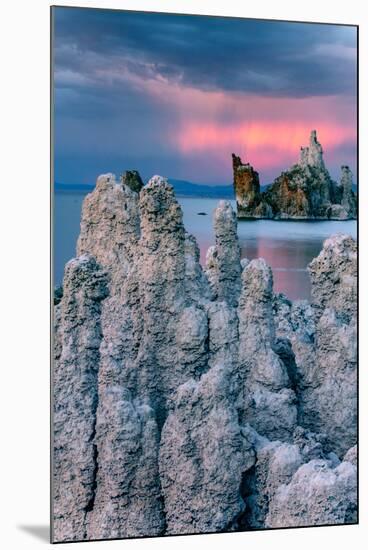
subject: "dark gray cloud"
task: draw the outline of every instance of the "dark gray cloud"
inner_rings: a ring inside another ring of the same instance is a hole
[[[156,75],[206,90],[240,91],[265,95],[275,95],[299,97],[347,93],[355,93],[355,80],[356,62],[354,58],[356,43],[356,28],[323,24],[310,24],[228,18],[207,17],[70,8],[56,8],[55,15],[56,44],[72,44],[80,52],[88,52],[107,58],[112,62],[122,56],[131,61],[131,69],[137,71],[141,77]],[[70,59],[70,51],[57,52],[57,62],[61,65],[75,66],[76,60]]]

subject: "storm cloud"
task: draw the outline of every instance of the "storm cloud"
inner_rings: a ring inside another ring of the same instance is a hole
[[[354,163],[356,111],[356,28],[346,26],[132,12],[56,7],[53,12],[54,30],[55,178],[62,182],[91,181],[100,171],[138,168],[146,178],[157,171],[169,176],[211,183],[225,183],[230,176],[227,156],[232,148],[253,150],[239,138],[253,124],[273,121],[279,125],[282,121],[299,140],[299,128],[321,125],[332,144],[342,155],[340,164],[347,162]],[[226,131],[235,138],[226,140],[226,146],[216,151],[216,137],[208,150],[194,139],[192,149],[185,141],[200,134],[200,129],[212,128],[211,135],[216,136]],[[276,161],[257,167],[266,179],[274,177],[278,168],[290,159],[288,155],[269,155]],[[331,135],[344,129],[348,133],[335,143]],[[305,112],[306,105],[315,105],[311,115]],[[198,162],[199,154],[208,159],[208,164]]]

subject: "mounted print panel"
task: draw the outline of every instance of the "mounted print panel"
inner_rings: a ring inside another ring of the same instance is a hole
[[[64,7],[52,7],[53,266],[52,459],[52,542],[164,536],[357,523],[357,26]]]

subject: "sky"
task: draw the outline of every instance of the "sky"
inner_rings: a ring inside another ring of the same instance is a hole
[[[155,174],[205,184],[230,184],[232,180],[231,152],[238,154],[259,172],[261,184],[271,183],[281,172],[297,162],[301,146],[308,144],[310,130],[315,129],[324,150],[325,162],[332,176],[338,179],[341,165],[348,164],[356,175],[357,138],[356,133],[357,102],[356,75],[357,56],[355,27],[231,18],[194,16],[58,7],[54,9],[53,67],[54,89],[54,163],[55,181],[62,183],[94,183],[99,174],[109,172],[119,174],[129,169],[137,169],[145,180]]]

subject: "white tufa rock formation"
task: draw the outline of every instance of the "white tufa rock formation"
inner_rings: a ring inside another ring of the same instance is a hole
[[[206,270],[201,269],[196,239],[184,231],[181,209],[167,180],[155,175],[143,189],[133,171],[117,182],[112,174],[99,176],[95,190],[84,199],[77,257],[66,264],[62,292],[59,288],[55,301],[53,488],[54,542],[184,533],[195,533],[356,521],[356,244],[350,237],[339,235],[326,240],[320,255],[310,265],[313,302],[290,302],[285,296],[273,294],[271,270],[262,259],[241,262],[235,215],[229,203],[221,200],[214,216],[216,244],[208,252]]]

